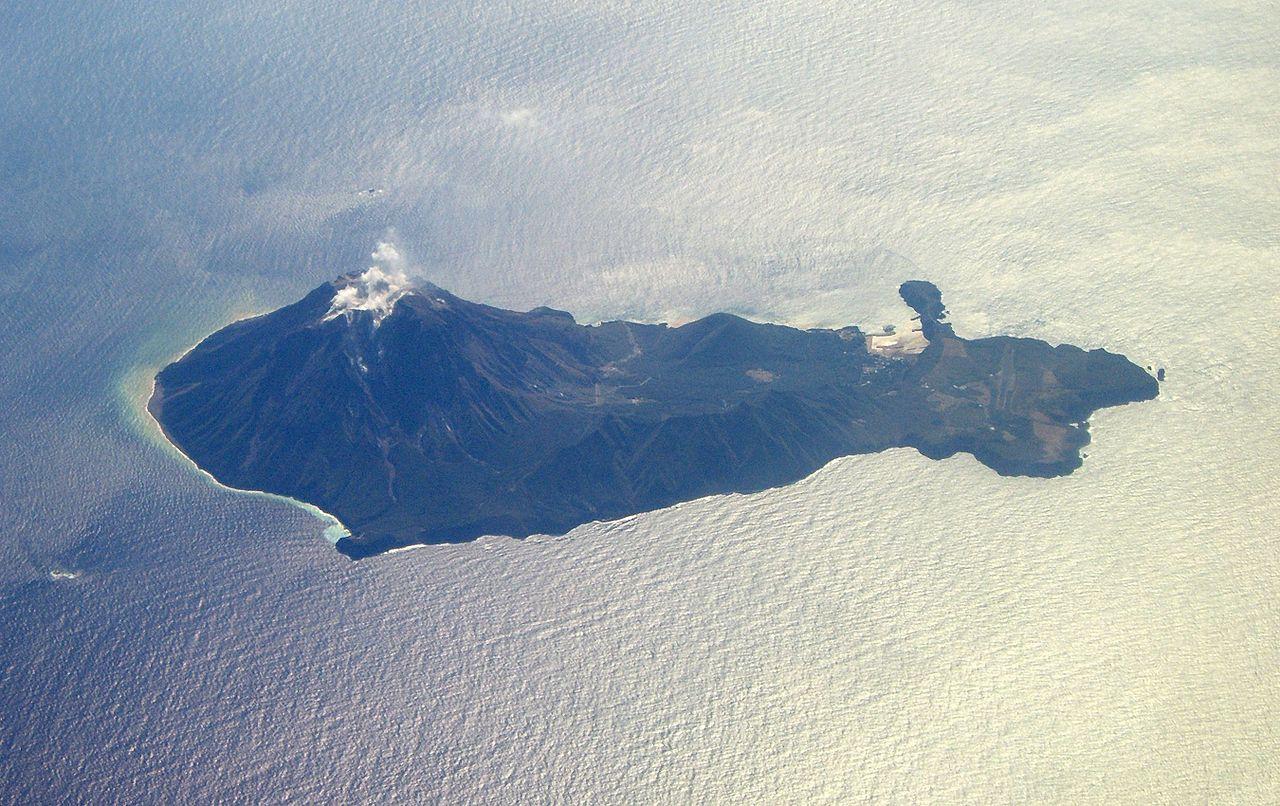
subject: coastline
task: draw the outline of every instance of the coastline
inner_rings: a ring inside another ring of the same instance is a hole
[[[1068,345],[1055,347],[1039,340],[1000,336],[969,340],[956,336],[946,317],[940,290],[925,280],[902,282],[898,294],[917,314],[923,346],[893,342],[900,349],[881,357],[890,361],[899,355],[916,357],[879,386],[885,399],[905,389],[904,402],[887,407],[874,432],[853,426],[829,428],[836,442],[818,449],[801,467],[784,467],[770,476],[731,482],[724,491],[750,491],[788,485],[812,473],[837,456],[880,452],[891,447],[910,447],[934,461],[965,452],[1001,476],[1061,477],[1083,466],[1083,449],[1089,445],[1088,418],[1100,409],[1153,398],[1159,394],[1159,383],[1122,355],[1098,349],[1088,351]],[[325,524],[323,535],[338,552],[354,560],[428,543],[468,542],[486,531],[512,529],[508,536],[523,537],[533,533],[562,534],[581,524],[573,518],[542,515],[539,524],[513,517],[481,519],[421,529],[421,520],[395,524],[400,531],[358,538],[336,516],[308,502],[274,492],[229,486],[200,465],[168,432],[162,420],[166,418],[179,434],[187,434],[194,451],[247,483],[266,483],[270,477],[233,472],[245,458],[221,455],[219,442],[201,441],[201,413],[192,424],[188,380],[173,380],[163,387],[158,378],[204,343],[217,350],[227,343],[253,342],[291,332],[325,309],[304,307],[301,320],[295,311],[300,303],[268,313],[239,317],[196,342],[169,362],[141,361],[127,374],[132,408],[147,410],[146,434],[159,436],[166,449],[178,454],[210,482],[225,489],[282,500],[313,515]],[[675,491],[660,492],[655,496],[583,511],[594,518],[633,514],[664,508],[683,499]],[[824,375],[861,369],[850,384],[878,369],[870,358],[850,364],[847,349],[826,334],[840,354],[821,368]],[[435,297],[419,304],[447,308],[461,321],[470,322],[468,310],[479,307],[433,286]],[[529,312],[503,312],[508,317],[554,330],[549,339],[570,338],[556,328],[562,315],[552,310],[557,321],[550,324],[542,308]],[[788,330],[720,314],[702,320],[721,330],[727,318],[736,328],[775,334]],[[662,337],[704,339],[706,328],[693,324],[661,331]],[[1043,372],[1018,375],[1017,366],[1007,369],[1011,350]],[[317,294],[336,286],[333,282],[315,289],[303,299],[314,307],[326,301]],[[733,441],[718,431],[703,441],[715,450]],[[772,438],[749,431],[741,439],[773,446]],[[641,352],[628,323],[619,322],[631,339],[632,353],[627,360]],[[842,422],[844,408],[829,416],[812,407],[820,422],[833,415]],[[149,391],[143,397],[144,381],[133,372],[150,376]],[[316,392],[317,402],[333,395],[328,388]],[[834,398],[857,409],[858,399]],[[401,306],[414,316],[413,297]],[[877,352],[873,342],[864,349],[868,358]],[[233,371],[215,362],[215,373]],[[929,404],[912,389],[929,393]],[[292,460],[283,458],[281,468],[290,469]],[[600,383],[596,383],[596,405],[600,405]],[[323,482],[316,486],[295,489],[328,489]],[[807,434],[807,428],[793,428],[794,434]],[[815,331],[795,331],[810,339]],[[1066,373],[1064,382],[1050,369]],[[587,327],[574,324],[575,333]],[[946,414],[955,406],[959,415]],[[433,539],[421,540],[428,530]],[[849,341],[843,328],[839,338]]]
[[[157,374],[162,368],[180,360],[202,343],[207,335],[171,358],[157,365],[136,365],[125,372],[120,385],[126,400],[126,406],[140,434],[195,469],[204,480],[221,489],[236,493],[251,495],[289,504],[306,512],[324,523],[323,537],[331,546],[350,534],[350,530],[335,516],[310,503],[275,493],[234,487],[222,483],[185,453],[169,436],[150,408],[157,389]],[[141,393],[138,374],[150,381],[144,397]],[[262,315],[256,313],[230,321],[224,327]]]

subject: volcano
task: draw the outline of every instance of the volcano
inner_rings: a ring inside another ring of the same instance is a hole
[[[220,329],[158,374],[149,408],[169,439],[199,466],[226,486],[286,495],[336,515],[350,532],[336,548],[355,559],[414,544],[468,541],[483,535],[560,534],[589,521],[608,520],[714,494],[757,491],[797,481],[840,456],[909,446],[934,459],[965,452],[1000,474],[1051,477],[1075,471],[1089,438],[1087,420],[1099,408],[1154,398],[1159,383],[1122,355],[1007,336],[965,340],[954,333],[937,287],[922,280],[904,282],[899,293],[916,312],[920,328],[904,334],[865,333],[857,327],[803,330],[720,313],[677,327],[621,321],[587,325],[552,307],[518,312],[466,301],[428,283],[413,284],[372,270],[323,284],[294,304]]]

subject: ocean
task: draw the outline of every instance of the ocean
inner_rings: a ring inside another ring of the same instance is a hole
[[[1019,8],[985,3],[455,3],[36,3],[14,0],[0,9],[0,785],[0,802],[526,802],[1269,803],[1280,799],[1280,430],[1273,406],[1279,392],[1280,18],[1269,3],[1077,3]],[[466,298],[519,309],[551,304],[589,322],[617,318],[678,322],[720,310],[799,326],[901,322],[897,283],[918,276],[940,286],[959,335],[1010,334],[1110,349],[1169,374],[1157,401],[1098,412],[1083,469],[1060,479],[1000,478],[965,455],[935,463],[908,449],[838,460],[799,484],[751,495],[710,498],[553,537],[424,547],[352,563],[332,550],[324,520],[285,501],[218,488],[165,443],[143,409],[155,370],[225,323],[291,302],[327,279],[365,266],[378,242],[394,243],[418,274]]]

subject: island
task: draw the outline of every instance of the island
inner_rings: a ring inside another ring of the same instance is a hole
[[[412,283],[373,268],[325,283],[294,304],[220,329],[158,373],[148,407],[170,441],[218,481],[230,487],[279,494],[316,506],[340,520],[349,533],[337,542],[338,551],[355,560],[410,545],[468,541],[486,535],[559,535],[587,522],[614,519],[716,494],[755,492],[795,482],[838,457],[909,446],[936,460],[964,452],[1001,475],[1057,477],[1080,468],[1091,414],[1101,408],[1154,398],[1160,385],[1147,371],[1118,354],[1007,336],[967,339],[954,334],[938,287],[918,279],[901,284],[900,296],[916,314],[909,332],[795,328],[719,313],[676,327],[625,321],[579,324],[570,313],[545,307],[522,313],[463,300],[428,282]]]

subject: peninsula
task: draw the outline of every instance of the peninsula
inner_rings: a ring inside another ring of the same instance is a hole
[[[428,283],[413,284],[374,268],[325,283],[294,304],[220,329],[158,374],[149,407],[170,441],[225,486],[286,495],[336,515],[351,533],[336,548],[355,559],[414,544],[468,541],[483,535],[560,534],[588,521],[612,519],[714,494],[757,491],[797,481],[840,456],[911,446],[932,459],[965,452],[1002,475],[1059,476],[1079,468],[1090,415],[1098,409],[1157,396],[1157,379],[1119,354],[1004,336],[968,340],[955,335],[937,287],[921,280],[903,283],[899,294],[917,314],[918,328],[904,333],[867,333],[856,327],[804,330],[719,313],[678,327],[617,321],[585,326],[551,307],[521,313],[466,301]]]

